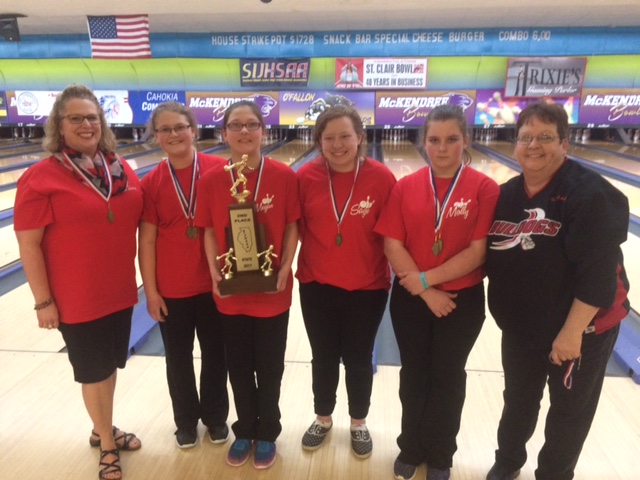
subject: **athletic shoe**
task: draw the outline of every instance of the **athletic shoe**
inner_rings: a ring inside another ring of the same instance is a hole
[[[415,476],[417,470],[417,466],[416,466],[402,462],[398,457],[394,463],[394,477],[399,480],[412,480]]]
[[[450,480],[450,469],[436,469],[428,466],[427,473],[427,477],[426,475],[427,480]]]
[[[371,437],[365,423],[360,425],[353,425],[350,427],[351,439],[351,444],[352,450],[355,456],[362,459],[367,458],[371,455],[373,445]]]
[[[175,432],[176,438],[176,442],[179,448],[185,449],[194,447],[197,443],[198,436],[197,431],[197,427],[181,427]]]
[[[216,425],[208,429],[208,433],[211,443],[218,444],[226,443],[229,438],[229,429],[225,422],[224,424]]]
[[[309,451],[312,451],[320,448],[324,440],[332,427],[332,422],[323,422],[316,419],[304,434],[302,438],[302,448]]]
[[[227,457],[227,463],[232,466],[238,467],[244,464],[248,459],[251,453],[252,444],[251,440],[245,439],[236,439],[232,444],[228,452]]]
[[[254,461],[253,461],[255,469],[266,469],[270,467],[275,463],[276,457],[276,445],[274,442],[264,441],[257,441],[254,456]]]
[[[487,475],[486,480],[513,480],[517,478],[520,473],[520,469],[512,470],[496,462],[489,471]]]

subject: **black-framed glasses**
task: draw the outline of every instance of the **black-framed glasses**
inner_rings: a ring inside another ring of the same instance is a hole
[[[75,124],[79,124],[83,123],[85,119],[91,124],[100,124],[100,116],[95,114],[87,115],[73,114],[61,116],[62,119],[67,119],[70,123]]]
[[[173,132],[174,132],[179,135],[180,134],[190,128],[191,128],[191,125],[185,124],[179,124],[171,128],[167,126],[156,129],[155,128],[155,133],[162,135],[169,135]]]
[[[529,134],[525,134],[517,137],[517,143],[523,145],[529,145],[535,138],[539,144],[549,144],[561,137],[543,133],[535,136]]]
[[[255,131],[261,128],[262,124],[259,122],[256,121],[252,122],[243,123],[237,122],[232,122],[227,124],[226,128],[232,131],[241,131],[243,127],[250,131]]]

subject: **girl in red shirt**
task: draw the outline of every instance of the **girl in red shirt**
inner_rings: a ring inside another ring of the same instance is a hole
[[[469,142],[465,114],[459,106],[443,105],[432,110],[426,118],[423,134],[430,165],[400,180],[394,188],[375,230],[385,236],[385,252],[396,275],[390,301],[390,312],[402,362],[400,377],[400,397],[403,409],[401,433],[397,440],[401,451],[394,465],[394,476],[399,479],[412,479],[419,464],[427,462],[427,480],[448,480],[465,396],[466,360],[480,332],[485,316],[483,278],[486,238],[499,193],[499,186],[488,177],[468,166],[471,159],[466,149]]]
[[[167,378],[176,426],[176,442],[181,449],[195,446],[198,437],[197,426],[200,419],[208,429],[209,440],[214,443],[224,443],[228,438],[227,418],[229,407],[226,362],[221,322],[212,295],[212,284],[204,249],[203,231],[194,226],[199,180],[204,173],[225,162],[222,158],[196,152],[194,147],[198,126],[194,113],[182,103],[168,102],[158,106],[149,117],[147,135],[161,146],[168,157],[143,178],[144,208],[139,235],[139,262],[150,316],[159,323],[166,354]],[[202,356],[199,395],[193,363],[194,334],[197,334]]]
[[[276,440],[281,431],[279,401],[293,284],[291,267],[298,240],[297,221],[300,215],[297,182],[294,172],[289,166],[261,155],[261,144],[266,127],[260,109],[253,101],[241,101],[231,105],[226,111],[223,121],[223,137],[231,149],[231,155],[227,167],[235,166],[247,155],[247,162],[241,175],[236,175],[236,169],[217,166],[205,175],[200,183],[196,224],[205,228],[205,248],[213,283],[213,292],[222,319],[226,345],[228,370],[238,419],[232,426],[236,438],[229,450],[226,463],[238,467],[248,460],[255,442],[254,467],[261,469],[270,467],[276,459]],[[222,296],[219,285],[224,281],[218,256],[229,254],[232,247],[227,240],[227,229],[231,226],[229,206],[239,202],[231,195],[230,188],[246,179],[245,188],[238,188],[237,193],[248,189],[257,211],[257,223],[263,225],[266,233],[266,244],[274,246],[269,253],[276,279],[276,293],[246,293]]]
[[[320,447],[333,424],[332,415],[335,406],[341,358],[344,363],[351,421],[351,449],[358,458],[366,458],[371,454],[373,444],[366,425],[372,387],[372,355],[375,338],[386,305],[390,280],[389,266],[384,253],[383,237],[372,231],[395,182],[394,176],[384,165],[363,155],[364,128],[359,113],[351,107],[337,106],[324,111],[316,121],[315,142],[322,155],[298,171],[302,217],[299,223],[301,242],[296,275],[299,281],[302,312],[313,355],[312,366],[315,419],[302,438],[302,448],[312,451]]]

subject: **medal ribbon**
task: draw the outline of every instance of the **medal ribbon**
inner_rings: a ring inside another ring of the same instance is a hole
[[[340,233],[340,227],[343,220],[346,209],[351,200],[359,173],[362,162],[359,158],[356,165],[356,169],[352,186],[348,197],[340,213],[337,206],[335,193],[331,177],[330,166],[329,168],[328,162],[325,162],[325,166],[327,170],[332,203],[334,213],[337,223],[338,233]]]
[[[435,213],[435,227],[436,239],[438,238],[444,217],[444,213],[458,181],[465,166],[464,164],[461,164],[454,176],[448,188],[442,203],[441,205],[438,198],[434,173],[432,168],[430,166],[430,177],[431,185],[434,197]]]
[[[181,186],[174,168],[167,158],[166,162],[170,172],[175,190],[180,204],[187,221],[188,225],[191,225],[195,217],[196,212],[197,194],[196,180],[199,180],[200,176],[200,166],[195,150],[190,184],[190,194],[188,200]]]
[[[261,156],[260,163],[258,167],[258,176],[254,193],[253,194],[253,202],[255,202],[258,196],[258,193],[262,177],[264,164],[264,158],[265,157]],[[229,170],[231,176],[232,184],[236,182],[236,172],[234,168]],[[229,159],[229,163],[230,167],[233,164],[232,159]]]
[[[86,173],[73,162],[70,159],[66,153],[62,153],[64,162],[69,166],[84,179],[84,183],[91,188],[103,198],[105,199],[108,205],[113,189],[113,181],[109,167],[106,160],[103,155],[102,152],[98,151],[105,173],[108,185],[108,191],[106,195],[89,180]]]

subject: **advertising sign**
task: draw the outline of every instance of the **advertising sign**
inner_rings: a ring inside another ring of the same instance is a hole
[[[607,127],[611,125],[640,125],[640,89],[607,89],[599,88],[597,89],[584,89],[582,95],[580,103],[579,124],[586,124],[589,128],[600,127]]]
[[[280,125],[300,126],[305,125],[310,126],[314,125],[317,118],[321,113],[330,108],[339,105],[352,106],[359,112],[364,126],[373,125],[375,121],[374,112],[374,92],[347,92],[305,91],[303,92],[280,92]]]
[[[133,124],[138,125],[145,125],[151,113],[156,107],[162,103],[171,101],[185,104],[185,95],[184,91],[169,91],[163,90],[161,91],[130,91],[128,101],[130,107],[133,112]]]
[[[336,77],[335,89],[391,89],[395,90],[402,89],[424,89],[427,85],[427,58],[368,58],[364,59],[336,59],[335,73]]]
[[[508,64],[504,95],[506,97],[565,97],[579,95],[584,82],[587,59],[578,57],[523,57],[508,59]]]
[[[279,101],[277,92],[263,92],[245,93],[223,92],[186,92],[186,105],[191,108],[196,116],[199,124],[202,128],[208,128],[221,127],[226,109],[232,104],[242,100],[249,100],[254,102],[259,106],[266,125],[279,125]]]
[[[311,62],[309,58],[295,59],[269,58],[265,59],[240,59],[241,87],[252,87],[262,89],[276,89],[298,87],[306,87],[308,83]]]
[[[56,91],[28,91],[16,90],[16,91],[6,91],[8,106],[8,119],[10,123],[21,124],[25,126],[34,126],[44,124],[49,115],[58,92]]]
[[[450,91],[401,92],[376,92],[375,111],[376,125],[383,126],[422,126],[428,113],[437,106],[447,104],[454,104],[460,106],[465,112],[469,124],[473,124],[474,118],[474,108],[470,108],[475,102],[476,90]]]

